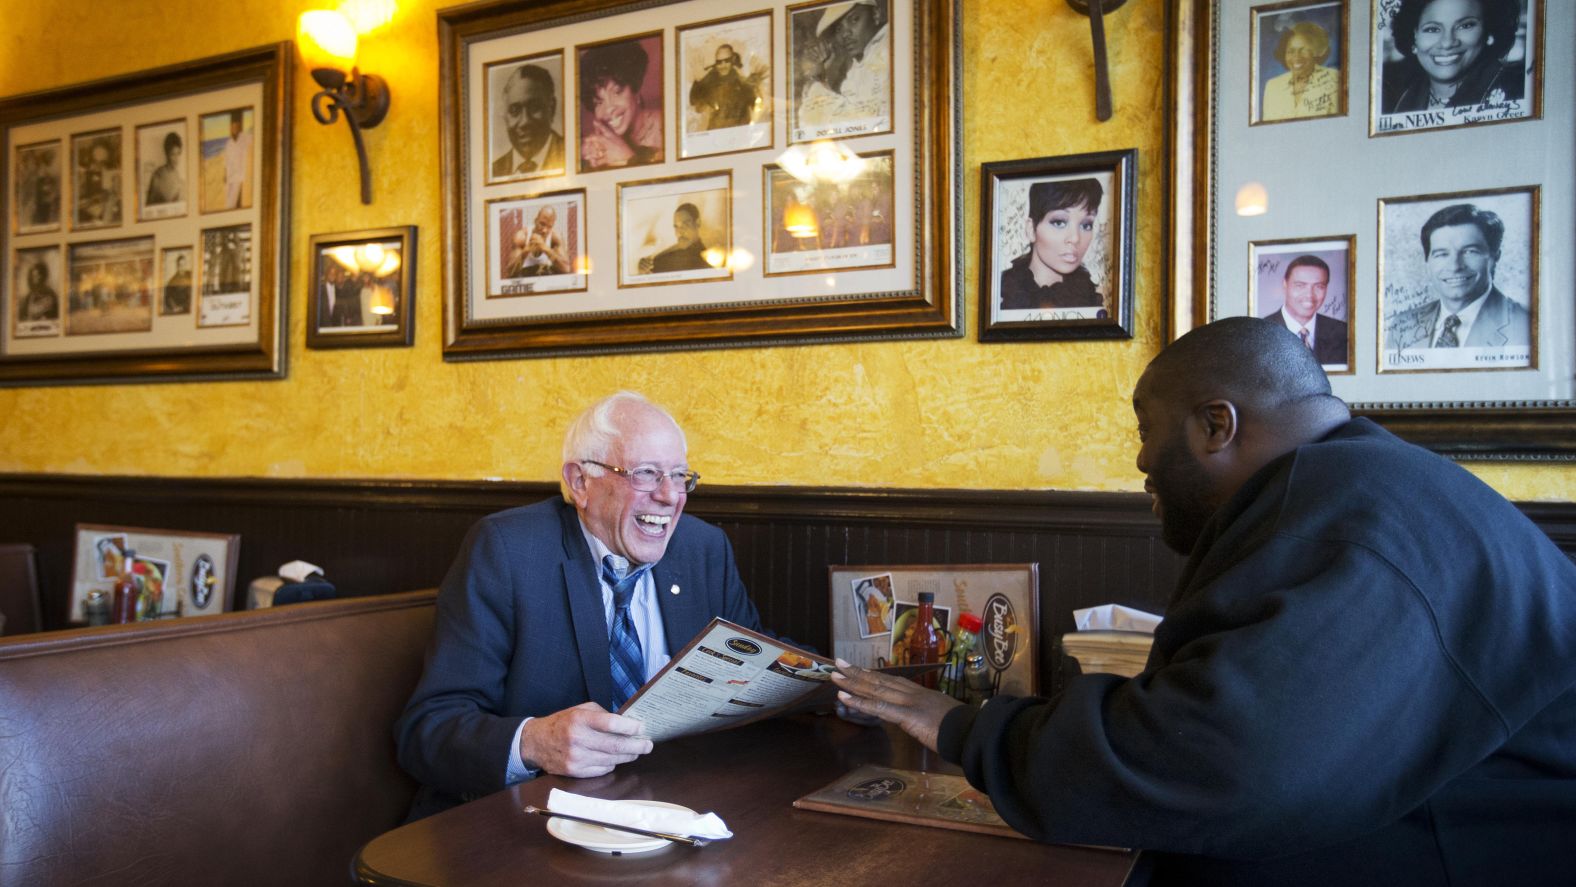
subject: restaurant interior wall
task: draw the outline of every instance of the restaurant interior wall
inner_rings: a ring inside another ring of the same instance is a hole
[[[1107,19],[1116,114],[1108,124],[1094,121],[1088,23],[1061,2],[1025,5],[1007,0],[964,1],[964,248],[969,324],[976,316],[978,169],[980,162],[1136,147],[1140,154],[1137,262],[1137,336],[1131,341],[982,345],[973,339],[911,341],[452,364],[441,361],[440,194],[436,9],[432,0],[403,0],[393,22],[363,41],[362,66],[387,78],[395,101],[387,121],[367,134],[375,202],[359,203],[355,160],[342,127],[317,126],[310,118],[311,79],[296,69],[290,217],[289,377],[282,381],[15,388],[0,390],[0,472],[181,477],[398,478],[547,481],[556,477],[561,429],[574,409],[615,388],[634,388],[671,407],[690,435],[693,465],[711,482],[749,486],[890,486],[914,489],[1045,489],[1131,491],[1141,488],[1129,394],[1143,367],[1161,346],[1165,123],[1165,0],[1135,0]],[[48,3],[8,3],[0,24],[0,94],[10,95],[87,81],[293,38],[297,14],[327,1],[234,0],[220,5],[194,0],[54,0]],[[316,351],[304,348],[308,241],[313,234],[411,224],[420,226],[415,347]],[[1479,463],[1468,467],[1512,499],[1576,501],[1576,467]]]

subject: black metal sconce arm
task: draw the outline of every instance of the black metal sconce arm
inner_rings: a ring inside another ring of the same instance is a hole
[[[313,79],[324,88],[314,95],[311,103],[313,115],[318,122],[325,125],[332,125],[342,112],[351,131],[359,162],[362,203],[372,203],[369,165],[361,130],[377,126],[388,112],[390,99],[386,81],[377,75],[362,74],[354,67],[348,76],[342,71],[329,68],[321,68],[312,70]]]

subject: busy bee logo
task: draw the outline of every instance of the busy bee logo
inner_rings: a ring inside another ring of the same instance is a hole
[[[1007,668],[1013,660],[1017,649],[1019,632],[1015,630],[1017,625],[1016,615],[1012,604],[1008,598],[999,593],[991,596],[984,605],[982,633],[983,651],[987,662],[992,669],[999,670]]]
[[[745,655],[758,655],[761,651],[761,647],[754,642],[743,638],[730,638],[726,643],[727,647],[735,652]]]

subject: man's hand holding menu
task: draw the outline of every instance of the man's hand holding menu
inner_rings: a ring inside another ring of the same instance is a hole
[[[522,727],[520,737],[520,757],[532,769],[574,777],[599,776],[650,751],[654,745],[651,740],[640,735],[643,728],[641,721],[608,712],[598,703],[586,702],[547,716],[529,719]]]

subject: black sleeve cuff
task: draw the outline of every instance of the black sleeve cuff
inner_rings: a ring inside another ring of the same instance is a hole
[[[945,715],[941,724],[938,737],[938,752],[945,761],[956,764],[961,763],[966,740],[980,709],[971,705],[961,705],[955,707]]]

